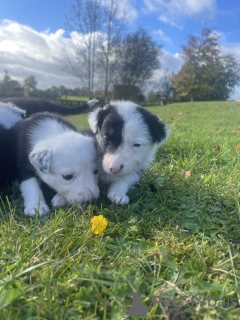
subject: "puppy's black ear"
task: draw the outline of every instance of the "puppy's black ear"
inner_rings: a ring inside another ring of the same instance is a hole
[[[88,121],[90,126],[91,131],[94,133],[96,133],[98,130],[99,128],[101,131],[102,124],[104,120],[109,113],[111,111],[108,109],[104,109],[108,106],[105,106],[105,108],[98,108],[94,110],[94,111],[90,113],[88,117]]]
[[[137,112],[139,112],[141,114],[144,121],[147,126],[148,126],[149,130],[152,140],[152,142],[156,143],[160,145],[164,143],[164,142],[168,137],[168,131],[165,124],[163,123],[159,117],[151,113],[145,109],[141,107],[137,107]]]
[[[29,158],[30,161],[33,166],[37,169],[44,173],[48,173],[49,171],[52,154],[52,149],[48,149],[44,150],[38,150],[36,151],[34,150],[30,153]]]

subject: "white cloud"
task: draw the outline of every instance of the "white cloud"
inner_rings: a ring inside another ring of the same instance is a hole
[[[170,43],[172,42],[171,38],[166,35],[161,29],[157,30],[156,30],[151,33],[156,37],[157,37],[164,42]]]
[[[125,19],[129,22],[127,23],[132,22],[136,20],[138,16],[138,12],[137,11],[131,4],[128,0],[122,0],[121,3],[122,7],[125,17]]]
[[[171,54],[170,52],[163,50],[162,49],[161,64],[161,69],[162,69],[167,72],[172,73],[173,71],[176,75],[179,72],[183,63],[183,59],[182,59],[180,54],[179,53]]]
[[[129,24],[129,22],[133,22],[137,19],[138,15],[138,13],[136,9],[135,9],[131,3],[131,0],[122,0],[116,5],[119,5],[119,17],[120,19],[125,18],[125,19]],[[111,4],[110,0],[103,0],[104,5],[106,6],[110,6]]]
[[[167,75],[171,77],[173,73],[176,74],[179,72],[183,63],[183,59],[182,59],[180,54],[178,53],[172,54],[168,51],[162,50],[162,54],[160,59],[161,67],[160,69],[154,71],[152,77],[147,81],[146,86],[142,89],[144,93],[145,94],[146,94],[151,90],[158,90],[159,88],[159,84],[163,77]]]
[[[229,54],[233,54],[237,59],[240,64],[240,43],[224,43],[222,46],[222,51],[225,53]]]
[[[72,39],[68,38],[64,38],[64,30],[60,29],[54,33],[44,32],[38,32],[29,27],[13,21],[5,20],[0,24],[0,79],[2,78],[5,70],[8,70],[11,78],[21,81],[30,75],[35,75],[39,88],[46,88],[56,84],[56,86],[64,85],[71,87],[76,79],[66,74],[64,70],[63,49],[68,50],[70,55],[72,54],[71,47]]]
[[[224,54],[232,54],[236,59],[240,66],[240,43],[228,43],[226,42],[222,44],[221,49]],[[236,86],[238,87],[235,87],[235,91],[234,92],[230,98],[231,99],[236,99],[240,100],[240,86]],[[224,38],[225,40],[225,37]]]
[[[158,15],[158,19],[164,23],[168,24],[175,27],[182,29],[181,19],[185,16],[195,16],[198,14],[202,13],[206,10],[210,12],[213,11],[216,5],[216,0],[158,0],[144,0],[144,6],[145,4],[144,11],[146,13],[155,13]]]

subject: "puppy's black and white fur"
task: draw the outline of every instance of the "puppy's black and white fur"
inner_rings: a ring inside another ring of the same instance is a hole
[[[101,181],[110,185],[108,192],[108,197],[111,201],[121,205],[129,203],[129,198],[126,194],[131,186],[136,185],[145,169],[148,168],[153,160],[157,147],[161,145],[168,138],[168,131],[165,125],[157,116],[152,114],[143,108],[130,101],[114,101],[103,108],[98,108],[89,114],[89,124],[93,133],[95,133],[99,148],[100,161],[99,176]]]
[[[57,115],[51,114],[47,113],[38,113],[16,124],[13,129],[15,133],[16,141],[17,166],[21,192],[24,199],[24,211],[26,215],[35,215],[38,211],[41,216],[49,211],[40,186],[40,181],[44,182],[58,193],[52,199],[52,206],[61,206],[67,204],[80,204],[87,201],[93,197],[97,198],[99,195],[98,180],[97,159],[94,137],[86,136],[77,131],[73,125]]]
[[[14,181],[17,177],[17,172],[15,162],[16,155],[15,152],[15,141],[12,128],[17,123],[25,118],[25,111],[17,107],[11,103],[6,103],[0,102],[0,162],[0,190],[4,189]]]
[[[48,113],[38,113],[24,120],[27,111],[21,109],[10,103],[0,102],[0,148],[1,152],[0,161],[0,189],[2,189],[15,180],[19,181],[25,207],[24,212],[28,215],[35,215],[38,211],[40,215],[47,213],[49,209],[45,201],[40,185],[40,181],[44,181],[50,187],[57,192],[52,201],[52,206],[59,206],[67,204],[82,203],[93,197],[97,198],[99,194],[96,143],[92,133],[86,132],[83,134],[79,133],[73,125],[56,115]],[[90,105],[97,102],[90,101]]]

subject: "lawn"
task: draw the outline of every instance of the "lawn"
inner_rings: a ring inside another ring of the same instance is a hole
[[[72,96],[68,96],[65,95],[61,96],[61,99],[66,100],[72,100],[76,101],[78,100],[82,102],[85,101],[87,102],[89,99],[88,97]]]
[[[2,195],[2,201],[0,205],[1,223],[0,230],[0,319],[57,319],[114,319],[125,319],[132,303],[132,293],[137,291],[143,305],[149,309],[145,316],[130,317],[130,319],[167,319],[174,320],[197,319],[240,319],[240,204],[240,105],[234,102],[197,102],[173,104],[162,107],[150,107],[150,111],[157,114],[169,125],[171,135],[164,145],[158,150],[155,161],[149,170],[145,173],[138,186],[129,192],[131,203],[122,207],[112,204],[107,200],[104,191],[97,201],[83,207],[64,207],[40,218],[31,218],[23,215],[23,205],[18,189],[10,189]],[[109,224],[101,236],[91,232],[91,218],[96,215],[103,215]],[[87,128],[87,115],[66,117],[80,129]]]

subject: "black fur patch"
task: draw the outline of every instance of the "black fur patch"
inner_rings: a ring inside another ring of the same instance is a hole
[[[16,158],[16,154],[14,133],[13,133],[12,129],[7,129],[0,125],[0,153],[1,151],[0,158],[0,190],[2,190],[12,183],[17,177]]]
[[[167,134],[167,130],[165,124],[155,115],[151,113],[145,109],[140,107],[136,107],[136,111],[140,113],[146,125],[148,126],[151,137],[152,138],[152,142],[157,143],[159,143],[166,138]]]
[[[89,105],[86,103],[78,105],[71,107],[65,107],[55,103],[48,101],[50,100],[30,97],[27,98],[23,97],[12,97],[10,98],[2,98],[1,101],[6,102],[11,102],[13,103],[20,108],[26,111],[26,117],[28,117],[33,114],[40,112],[47,112],[56,113],[62,115],[68,115],[81,114],[89,111]]]
[[[101,110],[98,114],[98,120],[97,124],[98,128],[98,133],[100,134],[101,138],[101,148],[104,153],[112,153],[116,152],[116,151],[121,144],[123,140],[122,134],[124,123],[123,119],[115,109],[111,106],[110,106],[106,109]]]
[[[80,133],[83,134],[83,135],[94,139],[95,137],[94,133],[89,129],[84,129],[86,130],[81,130]]]

